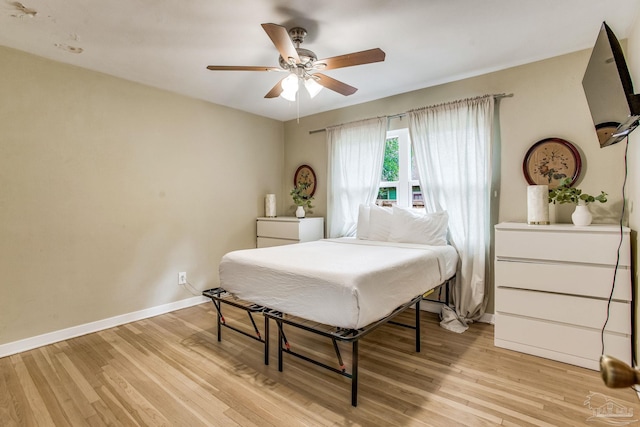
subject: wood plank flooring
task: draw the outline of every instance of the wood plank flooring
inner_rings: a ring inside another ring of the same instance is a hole
[[[493,347],[493,325],[474,323],[464,335],[449,332],[439,327],[436,314],[423,313],[422,352],[414,353],[413,330],[385,325],[361,341],[359,403],[357,408],[350,406],[350,383],[348,379],[286,355],[284,372],[278,372],[274,342],[269,366],[264,365],[261,344],[224,328],[222,342],[217,341],[213,305],[208,303],[69,340],[0,359],[0,426],[7,426],[320,426],[558,426],[603,425],[612,419],[591,419],[596,407],[611,401],[638,416],[623,419],[640,426],[640,402],[632,389],[615,390],[604,387],[598,372]],[[293,348],[337,365],[330,342],[291,328],[286,334]],[[225,317],[230,321],[247,321],[246,313],[227,307]],[[400,316],[409,324],[415,314],[410,310]],[[350,345],[342,346],[348,364]]]

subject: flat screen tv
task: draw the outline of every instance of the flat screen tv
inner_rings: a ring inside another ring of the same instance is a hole
[[[582,81],[583,87],[601,147],[605,147],[621,141],[638,126],[638,120],[640,116],[640,95],[634,94],[632,82],[622,49],[617,38],[607,24],[603,22],[594,47]]]

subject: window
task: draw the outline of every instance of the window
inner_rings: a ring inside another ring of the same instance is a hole
[[[424,208],[424,203],[422,194],[419,184],[419,177],[410,141],[408,129],[400,129],[387,132],[387,136],[384,161],[379,190],[376,204],[383,206],[392,206],[396,204],[400,206],[419,208]]]

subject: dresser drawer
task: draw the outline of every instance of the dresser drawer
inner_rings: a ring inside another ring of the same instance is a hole
[[[615,270],[613,266],[574,264],[570,265],[550,262],[538,263],[498,259],[495,264],[495,281],[497,285],[504,287],[520,288],[565,294],[588,296],[597,298],[608,299],[610,295]],[[613,296],[614,300],[631,301],[632,296],[631,275],[629,268],[619,268],[616,274],[616,282]]]
[[[324,219],[321,217],[301,218],[289,217],[280,217],[276,218],[257,218],[257,247],[264,247],[281,245],[318,240],[324,238]]]
[[[268,247],[286,245],[300,242],[297,240],[292,240],[282,239],[263,237],[257,237],[257,248],[261,248]]]
[[[507,288],[497,287],[495,301],[496,313],[509,314],[516,316],[540,319],[550,322],[556,322],[580,327],[589,328],[600,331],[606,322],[608,300],[600,299]],[[607,331],[631,336],[631,311],[629,302],[620,302],[612,301],[610,308],[610,316],[606,327]]]
[[[495,342],[497,346],[578,365],[592,369],[598,369],[598,362],[601,352],[600,330],[592,329],[503,314],[498,313],[496,317],[495,332]],[[607,332],[605,336],[605,349],[604,353],[619,359],[629,364],[631,360],[631,342],[628,336]]]
[[[613,232],[602,232],[595,226],[589,226],[594,227],[592,232],[586,227],[572,231],[541,227],[529,229],[496,229],[495,254],[497,258],[516,258],[610,265],[616,265],[617,249],[620,242],[620,234]],[[630,251],[629,234],[625,233],[620,255],[620,266],[630,266]]]
[[[296,240],[299,240],[300,234],[300,223],[296,221],[257,221],[257,237],[267,237]]]

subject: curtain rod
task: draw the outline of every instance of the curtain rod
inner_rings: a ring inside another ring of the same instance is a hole
[[[513,93],[505,94],[506,93],[503,93],[499,94],[493,94],[494,99],[498,99],[510,97],[513,97],[514,95]],[[405,116],[409,113],[404,112],[406,113],[401,113],[388,116],[386,118],[391,119],[400,118]],[[309,134],[313,134],[317,133],[324,132],[326,131],[326,127],[322,129],[318,129],[310,131],[309,130]],[[454,102],[458,102],[456,101],[451,101]]]

